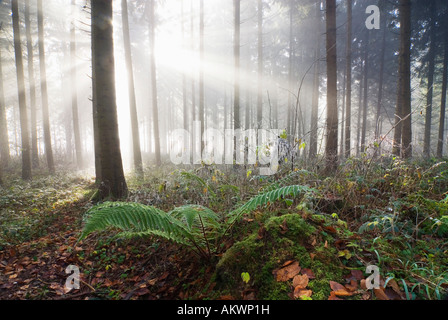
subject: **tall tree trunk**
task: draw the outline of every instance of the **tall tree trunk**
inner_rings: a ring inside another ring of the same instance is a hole
[[[93,72],[94,103],[97,114],[97,126],[99,141],[99,155],[101,175],[101,182],[99,188],[99,197],[103,199],[111,197],[113,200],[127,197],[127,187],[123,170],[120,146],[116,100],[115,81],[114,49],[113,40],[112,9],[112,1],[108,0],[94,0],[91,5],[92,18],[91,25],[92,42]]]
[[[49,116],[48,94],[47,89],[47,82],[44,40],[43,17],[43,0],[37,0],[38,8],[38,21],[39,55],[41,86],[42,105],[43,125],[44,132],[45,152],[46,155],[48,168],[50,173],[54,173],[55,171],[53,156],[52,145]]]
[[[358,157],[360,153],[361,131],[361,121],[363,109],[363,91],[364,87],[363,84],[363,80],[365,76],[363,71],[365,66],[365,62],[362,58],[361,61],[361,67],[359,75],[359,84],[358,105],[357,126],[356,152],[356,154]]]
[[[132,130],[133,153],[134,167],[137,175],[141,178],[143,178],[143,167],[140,142],[140,135],[138,118],[136,98],[134,80],[134,76],[132,58],[128,13],[127,0],[121,0],[123,35],[125,54],[126,65],[128,77],[128,89],[129,101],[130,115]]]
[[[293,85],[294,81],[293,67],[294,63],[293,59],[294,57],[294,20],[293,22],[294,14],[295,4],[294,0],[290,0],[289,5],[289,42],[288,75],[289,76],[288,83],[289,92],[288,97],[287,115],[286,124],[286,128],[289,134],[292,135],[293,131],[294,105],[293,100],[293,93],[294,89]]]
[[[10,153],[8,133],[8,129],[6,113],[6,108],[4,91],[3,78],[4,80],[3,74],[2,51],[2,47],[0,44],[0,161],[0,166],[7,167],[9,163],[10,159]]]
[[[337,96],[337,59],[336,36],[336,0],[326,0],[326,40],[327,62],[327,114],[326,133],[327,137],[326,142],[326,168],[328,172],[334,171],[336,169],[338,162],[338,119]]]
[[[187,80],[186,73],[184,70],[182,73],[182,88],[183,110],[183,126],[184,130],[188,131],[189,127],[189,116],[187,100]],[[185,50],[186,45],[185,38],[185,18],[184,1],[181,1],[181,23],[182,45],[182,50]],[[187,145],[187,140],[185,143],[185,148]]]
[[[352,117],[351,113],[352,99],[352,40],[353,42],[352,35],[352,0],[347,0],[347,14],[348,18],[347,25],[347,35],[346,58],[346,73],[347,77],[346,82],[346,105],[345,144],[345,157],[349,159],[351,152],[351,129]]]
[[[440,159],[443,155],[444,135],[445,128],[446,108],[447,89],[448,71],[448,31],[445,27],[444,53],[443,70],[442,91],[441,106],[439,126],[438,144],[437,151],[437,155]]]
[[[257,21],[258,39],[258,75],[257,108],[257,128],[262,128],[263,126],[263,67],[263,27],[262,29],[263,23],[263,4],[262,0],[258,0],[258,6],[257,11],[258,17]]]
[[[368,29],[367,33],[364,46],[364,66],[365,64],[364,71],[364,88],[363,111],[362,133],[361,138],[361,152],[364,153],[367,151],[366,142],[367,120],[368,110],[368,96],[369,88],[368,84],[369,74],[369,63],[368,59],[369,43],[370,34]]]
[[[35,169],[39,166],[38,146],[37,135],[36,101],[36,91],[34,71],[34,58],[33,45],[31,33],[30,8],[30,0],[25,0],[25,15],[26,37],[27,43],[28,65],[29,89],[30,104],[31,136],[31,150],[32,164]]]
[[[21,146],[22,160],[22,177],[24,180],[28,180],[32,178],[31,167],[31,157],[30,144],[27,109],[24,78],[21,41],[19,19],[18,0],[12,0],[11,4],[12,10],[13,29],[14,39],[15,58],[17,78],[20,118],[21,134],[21,140],[22,148]]]
[[[342,117],[341,123],[340,134],[341,140],[339,152],[339,153],[342,159],[345,155],[344,150],[344,145],[345,141],[344,137],[345,131],[345,119],[346,99],[346,85],[347,77],[346,72],[345,70],[344,75],[342,87],[342,91],[343,91],[341,96],[342,100],[342,106],[341,119]]]
[[[200,53],[200,63],[199,86],[199,119],[201,123],[201,149],[202,151],[205,145],[203,140],[203,136],[205,132],[205,102],[204,79],[204,61],[205,57],[204,44],[204,0],[200,0],[200,21],[199,25],[200,39],[199,49]]]
[[[318,0],[316,4],[316,32],[317,30],[316,37],[315,62],[314,69],[313,84],[312,107],[310,126],[310,141],[309,156],[310,160],[316,159],[317,153],[318,117],[319,101],[320,71],[320,52],[321,24],[321,11],[320,13],[321,0]],[[291,95],[289,93],[289,98]]]
[[[240,112],[240,0],[234,0],[234,102],[233,106],[234,118],[234,130],[241,129]],[[237,149],[237,144],[235,139],[234,147],[236,155]]]
[[[400,0],[399,4],[400,26],[400,39],[399,62],[399,71],[397,96],[396,119],[394,138],[394,144],[393,153],[398,156],[402,155],[404,158],[408,158],[412,157],[412,144],[411,89],[410,71],[411,27],[411,0]]]
[[[379,85],[376,110],[375,125],[375,139],[378,143],[380,132],[380,121],[382,105],[384,80],[385,55],[386,45],[386,31],[387,33],[386,19],[383,18],[381,27],[383,31],[380,58],[379,80],[378,87]]]
[[[159,124],[158,105],[157,80],[156,74],[157,72],[156,68],[155,51],[155,23],[156,25],[155,16],[155,0],[150,0],[149,11],[149,18],[150,30],[149,34],[150,40],[150,62],[151,84],[152,101],[153,121],[153,126],[155,145],[155,160],[157,166],[161,165],[161,158],[160,135]]]
[[[428,2],[431,17],[430,18],[430,45],[428,54],[429,65],[428,63],[427,86],[427,96],[426,113],[424,135],[424,146],[423,153],[424,157],[428,158],[430,157],[431,143],[432,112],[433,106],[433,92],[435,67],[436,45],[436,5],[435,1]]]
[[[77,70],[76,45],[76,31],[75,27],[76,7],[76,0],[71,0],[72,13],[73,19],[71,23],[70,34],[70,65],[71,99],[72,115],[73,129],[75,144],[75,150],[78,170],[83,167],[82,151],[82,147],[81,143],[79,123],[78,104]]]

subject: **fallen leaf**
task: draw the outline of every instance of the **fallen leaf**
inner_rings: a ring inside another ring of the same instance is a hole
[[[307,275],[306,274],[304,275],[296,275],[293,279],[293,285],[295,289],[295,290],[300,289],[305,289],[307,286],[309,282],[309,279]]]
[[[298,299],[302,297],[311,297],[312,293],[312,291],[311,290],[301,289],[298,286],[294,291],[294,298]]]
[[[314,259],[316,255],[317,254],[311,253],[310,252],[310,256],[311,260],[315,260]]]
[[[329,293],[331,294],[330,295],[328,299],[329,300],[344,300],[342,299],[341,299],[336,296],[334,291],[333,291]]]
[[[283,267],[279,269],[274,270],[273,273],[276,277],[277,282],[284,282],[289,280],[293,278],[300,272],[301,268],[298,262],[296,261]]]
[[[351,270],[350,274],[345,277],[346,280],[349,281],[353,280],[360,281],[364,279],[365,278],[363,272],[359,270]]]
[[[357,281],[355,280],[351,280],[350,284],[346,284],[345,287],[348,291],[353,292],[357,290],[358,286]]]
[[[323,226],[323,229],[330,233],[335,234],[337,233],[336,229],[334,227],[330,226]]]
[[[344,286],[336,282],[332,281],[330,281],[330,286],[336,296],[350,296],[354,294],[350,292],[344,287]]]
[[[289,229],[288,230],[287,223],[286,218],[285,218],[282,224],[283,225],[280,225],[281,230],[280,232],[281,234],[285,234]]]
[[[224,296],[220,296],[219,299],[220,300],[235,300],[235,298],[233,296],[229,295],[222,295]]]
[[[382,288],[378,288],[380,289],[375,289],[373,290],[375,295],[377,299],[382,300],[390,300],[388,296],[386,294]]]
[[[306,274],[310,280],[314,279],[316,278],[312,270],[310,269],[303,268],[305,269],[301,269],[301,273],[305,275]]]
[[[362,299],[364,300],[368,300],[371,299],[371,294],[370,292],[366,292],[362,295]]]
[[[368,290],[366,284],[366,280],[364,279],[362,279],[360,283],[360,287],[364,290]]]

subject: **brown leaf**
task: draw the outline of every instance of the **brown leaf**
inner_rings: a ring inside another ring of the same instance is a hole
[[[365,278],[363,272],[359,270],[351,270],[350,274],[345,277],[346,280],[349,281],[353,280],[360,281],[364,279]]]
[[[330,281],[330,286],[333,291],[344,290],[346,290],[344,286],[336,282],[332,281]]]
[[[333,290],[330,294],[329,298],[327,299],[330,300],[344,300],[342,299],[341,299],[336,296],[334,291]]]
[[[366,280],[364,279],[362,279],[360,283],[360,287],[364,290],[368,290],[366,284]]]
[[[281,230],[280,232],[281,234],[285,234],[289,229],[288,230],[287,223],[286,218],[285,218],[282,224],[283,225],[280,225]]]
[[[297,299],[301,298],[302,297],[311,297],[312,293],[312,291],[311,290],[301,289],[298,286],[294,291],[294,298]]]
[[[353,292],[357,290],[358,286],[358,285],[356,280],[351,280],[350,284],[346,284],[345,287],[349,292]]]
[[[394,289],[390,288],[386,288],[384,291],[387,296],[390,300],[403,300],[403,298],[401,294],[396,292],[395,291]]]
[[[224,295],[220,297],[219,296],[219,300],[235,300],[235,298],[233,296],[229,295]]]
[[[314,279],[316,278],[312,270],[310,269],[303,268],[305,269],[301,269],[301,273],[305,275],[306,274],[310,280]]]
[[[307,286],[309,282],[309,279],[307,275],[306,274],[304,275],[296,275],[293,280],[293,285],[295,289],[296,290],[301,289],[305,289]]]
[[[301,268],[298,262],[296,261],[283,267],[279,269],[274,270],[273,273],[276,277],[277,282],[284,282],[289,280],[293,278],[300,272]]]
[[[373,289],[375,295],[377,299],[382,300],[390,300],[388,296],[386,294],[382,288],[378,288],[380,289]]]
[[[336,296],[349,296],[353,295],[353,293],[348,291],[347,290],[344,286],[336,282],[332,281],[330,281],[330,286]]]
[[[370,292],[366,292],[362,295],[362,299],[364,300],[368,300],[371,299],[371,294]]]
[[[257,237],[259,240],[263,239],[266,233],[266,229],[262,226],[258,231],[258,233]]]
[[[331,226],[323,226],[323,229],[328,232],[334,234],[338,233],[337,232],[335,228]]]

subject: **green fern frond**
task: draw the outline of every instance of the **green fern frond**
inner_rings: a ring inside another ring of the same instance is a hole
[[[286,197],[292,197],[294,198],[302,194],[307,194],[314,193],[318,190],[305,186],[299,185],[288,186],[279,188],[274,190],[265,192],[258,195],[254,197],[247,202],[243,205],[235,210],[229,213],[229,223],[232,224],[240,218],[243,214],[248,213],[252,211],[261,206],[264,206],[270,203],[273,203]]]
[[[302,169],[302,170],[295,171],[290,173],[284,177],[279,180],[272,183],[263,188],[262,191],[265,192],[272,191],[281,187],[292,185],[297,183],[296,178],[302,176],[316,176],[316,174],[307,170]]]
[[[84,238],[89,234],[95,231],[103,230],[109,227],[115,227],[123,231],[122,235],[137,235],[141,236],[146,235],[156,235],[185,245],[191,238],[191,236],[181,223],[173,217],[154,207],[136,203],[116,202],[106,202],[90,209],[87,213],[88,217],[82,232],[80,240]]]
[[[168,215],[169,215],[184,223],[190,231],[195,227],[203,226],[206,228],[219,228],[219,217],[215,212],[208,208],[198,205],[185,205],[187,206],[178,207],[169,212]]]

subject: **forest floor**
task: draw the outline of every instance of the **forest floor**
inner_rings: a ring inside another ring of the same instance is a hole
[[[441,160],[405,162],[388,156],[372,163],[367,159],[350,159],[331,176],[326,176],[313,168],[286,169],[271,177],[254,176],[249,168],[221,168],[210,166],[180,169],[171,167],[147,168],[144,180],[128,177],[129,195],[126,201],[155,207],[166,212],[180,206],[194,204],[209,208],[218,214],[227,231],[213,245],[216,250],[209,250],[205,257],[192,246],[185,246],[155,236],[129,239],[116,238],[116,228],[92,233],[79,242],[87,217],[86,213],[95,205],[91,199],[95,192],[94,178],[70,173],[36,177],[31,182],[24,182],[12,174],[4,178],[5,184],[0,190],[0,300],[33,299],[77,300],[92,299],[195,299],[237,299],[390,300],[422,300],[445,299],[448,285],[448,164]],[[261,200],[232,225],[225,225],[228,213],[255,198]],[[70,264],[80,269],[80,288],[71,290],[66,288],[66,269]],[[298,196],[278,196],[279,189],[289,186],[305,186],[313,192]],[[378,266],[380,286],[370,291],[368,285],[375,282],[366,271],[368,265]],[[276,191],[278,198],[267,201]]]

